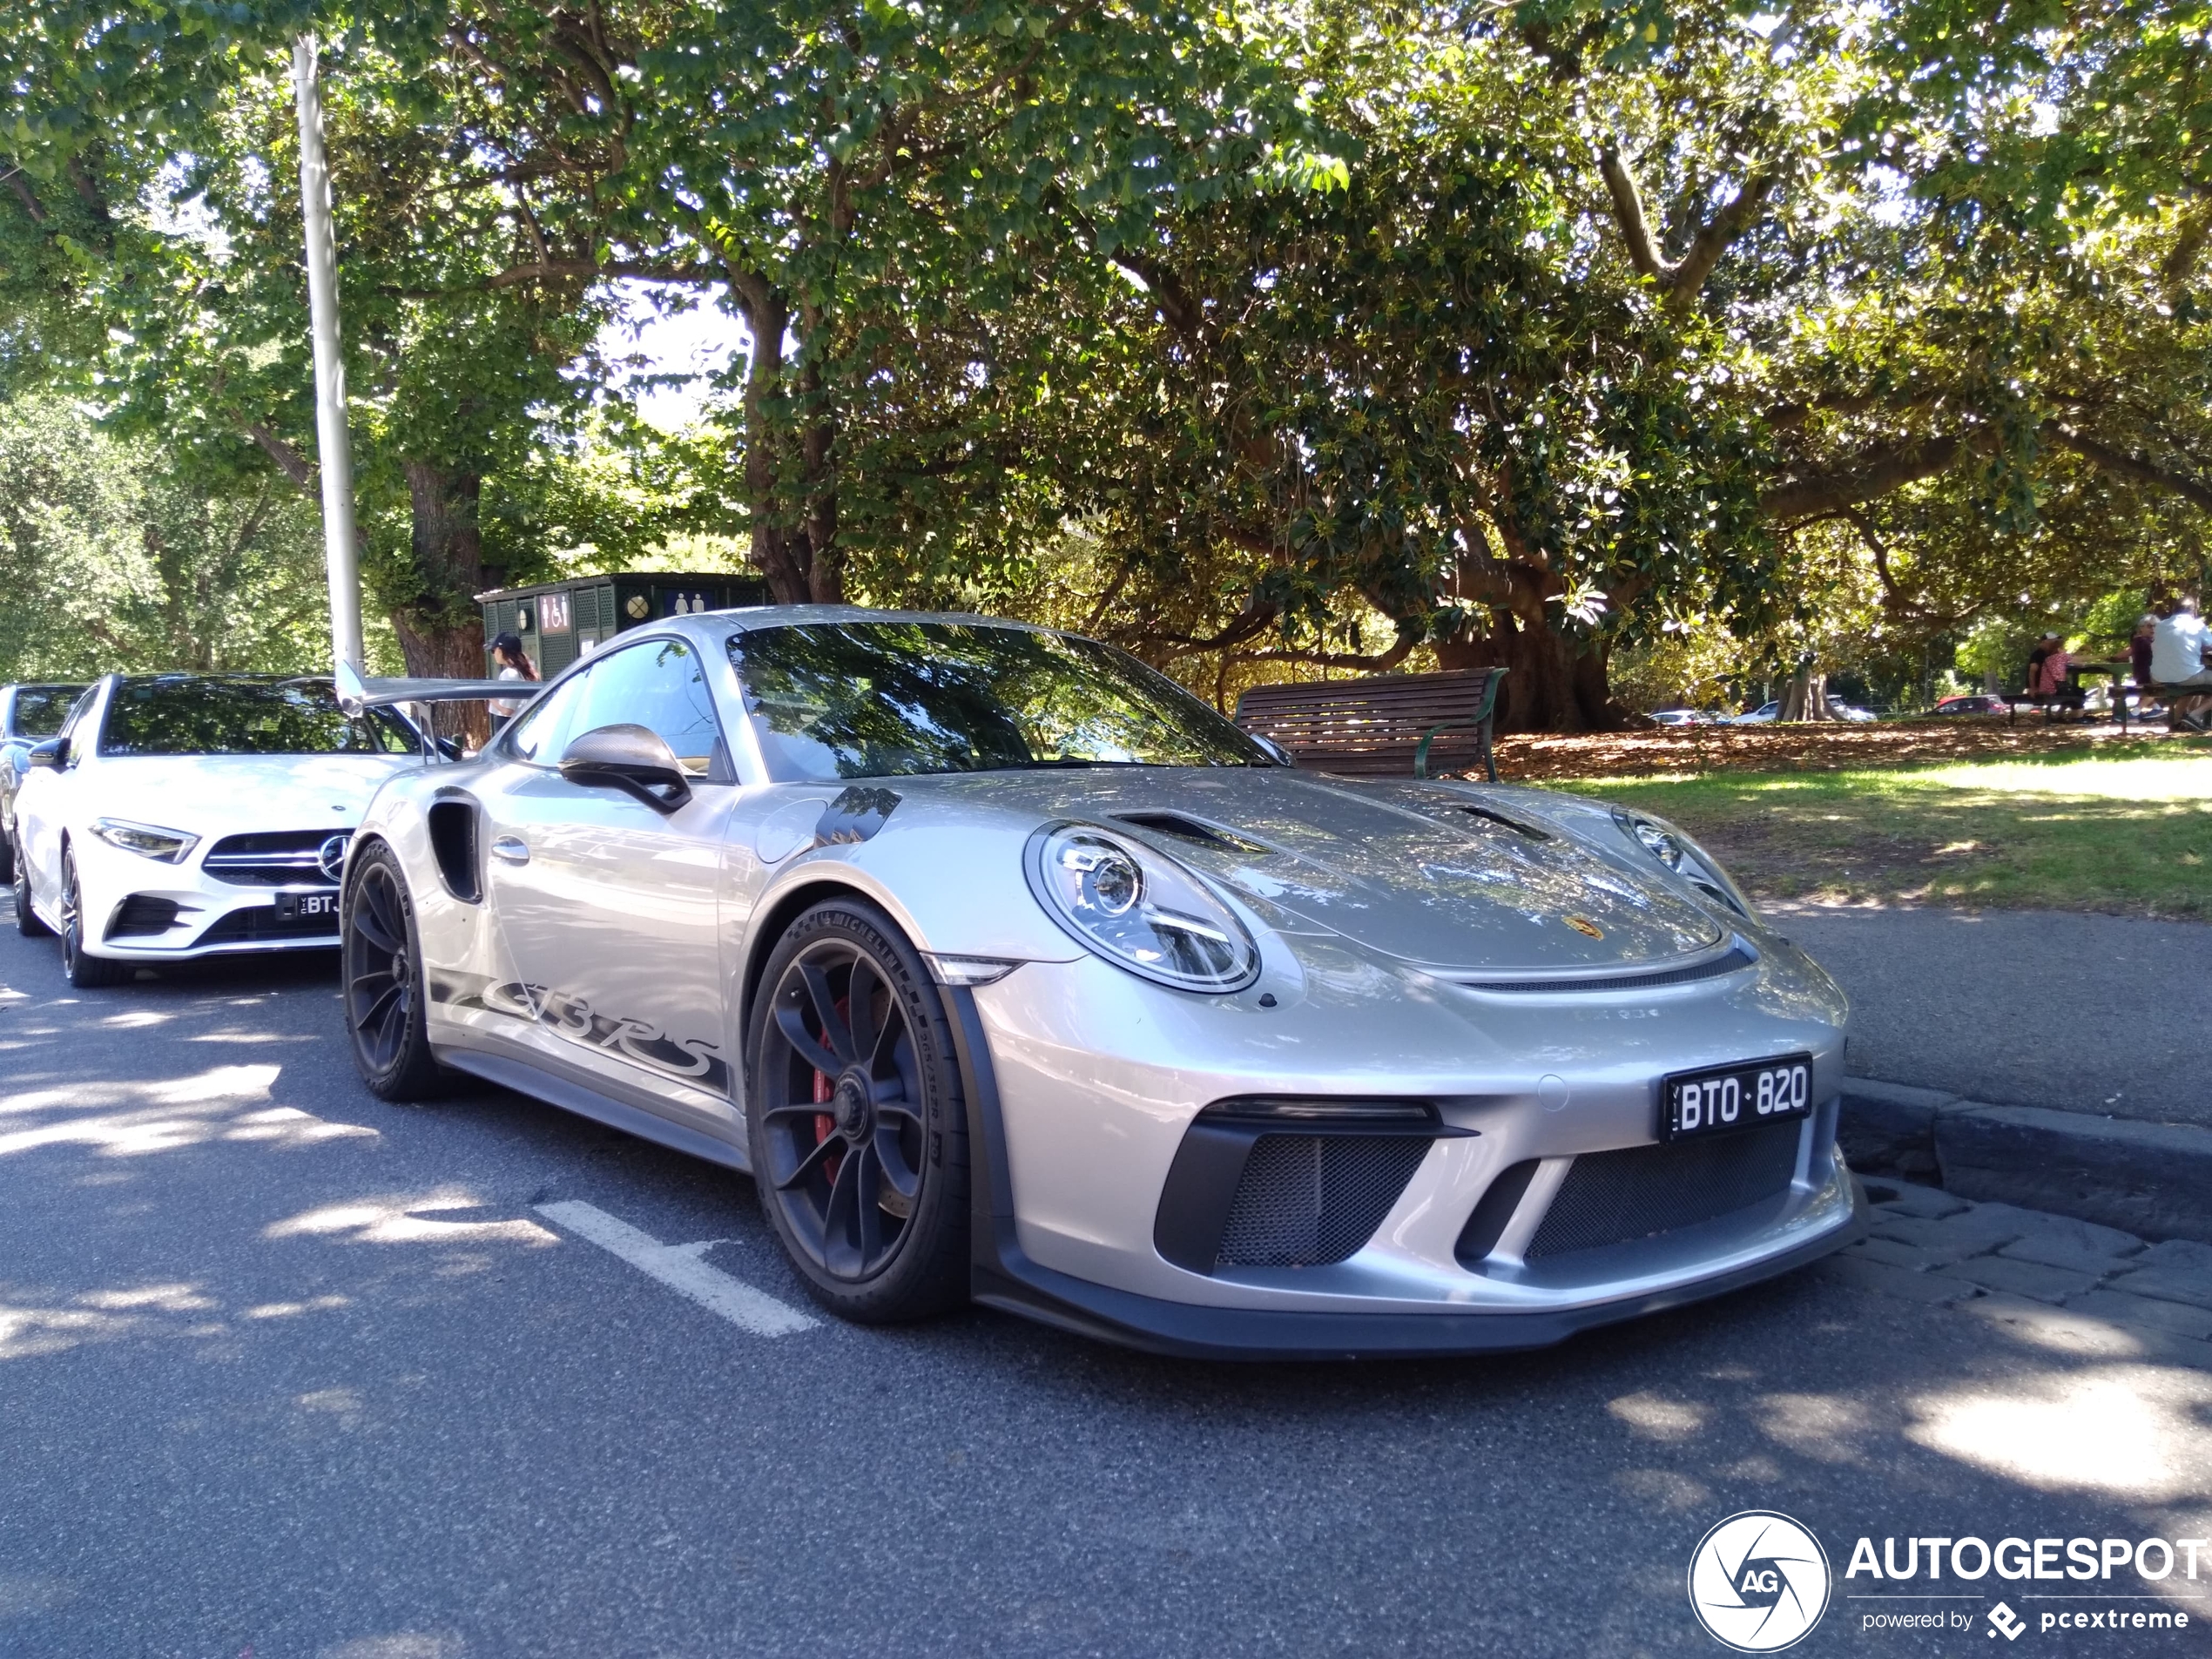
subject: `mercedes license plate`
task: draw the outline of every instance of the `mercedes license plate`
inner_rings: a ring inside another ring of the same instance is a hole
[[[1663,1080],[1662,1139],[1669,1142],[1724,1134],[1772,1122],[1805,1117],[1811,1111],[1811,1056],[1801,1055],[1673,1075]]]
[[[277,895],[276,909],[280,921],[327,920],[334,922],[338,917],[340,896],[336,891],[303,893],[284,893]]]

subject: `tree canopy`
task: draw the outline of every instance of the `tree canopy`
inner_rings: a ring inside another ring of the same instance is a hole
[[[708,0],[374,0],[211,9],[194,0],[39,1],[0,24],[0,387],[21,400],[65,395],[203,500],[304,506],[314,466],[287,45],[302,27],[322,38],[370,596],[417,669],[472,670],[475,590],[550,572],[579,547],[614,563],[690,533],[736,538],[783,602],[851,598],[1020,610],[1099,631],[1209,691],[1288,668],[1507,664],[1509,725],[1579,730],[1622,719],[1615,675],[1699,641],[1744,668],[1946,661],[1958,643],[2202,577],[2212,486],[2212,370],[2204,274],[2212,229],[2212,16],[2199,0],[1813,0],[1757,11],[1720,0],[1526,0],[1514,7],[1278,0],[1264,5]],[[729,314],[747,342],[708,424],[668,441],[631,417],[600,344],[621,284]]]

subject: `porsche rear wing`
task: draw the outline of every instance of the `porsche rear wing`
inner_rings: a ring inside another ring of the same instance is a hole
[[[335,675],[337,698],[341,707],[347,714],[357,714],[366,708],[398,705],[496,699],[526,703],[543,689],[543,682],[489,679],[363,678],[350,664],[339,663]]]

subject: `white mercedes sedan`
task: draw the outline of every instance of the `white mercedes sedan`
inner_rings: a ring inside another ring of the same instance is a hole
[[[346,715],[328,679],[179,673],[107,677],[79,701],[60,734],[30,749],[16,802],[14,873],[17,924],[26,936],[60,935],[64,968],[73,986],[93,988],[132,979],[139,966],[219,954],[331,948],[338,944],[338,881],[349,838],[376,789],[420,756],[416,731],[389,709]]]

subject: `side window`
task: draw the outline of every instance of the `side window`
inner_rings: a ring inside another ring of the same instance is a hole
[[[570,736],[582,728],[574,723],[574,715],[581,703],[589,673],[573,677],[540,697],[520,716],[509,739],[510,751],[516,759],[544,766],[556,765]]]
[[[72,768],[78,764],[92,735],[90,727],[90,714],[100,690],[97,683],[79,696],[57,736],[68,741],[68,766]]]
[[[662,638],[625,647],[602,658],[587,676],[590,688],[573,732],[580,733],[611,725],[633,724],[650,729],[665,741],[689,774],[704,779],[727,778],[729,766],[702,661],[689,643]]]

